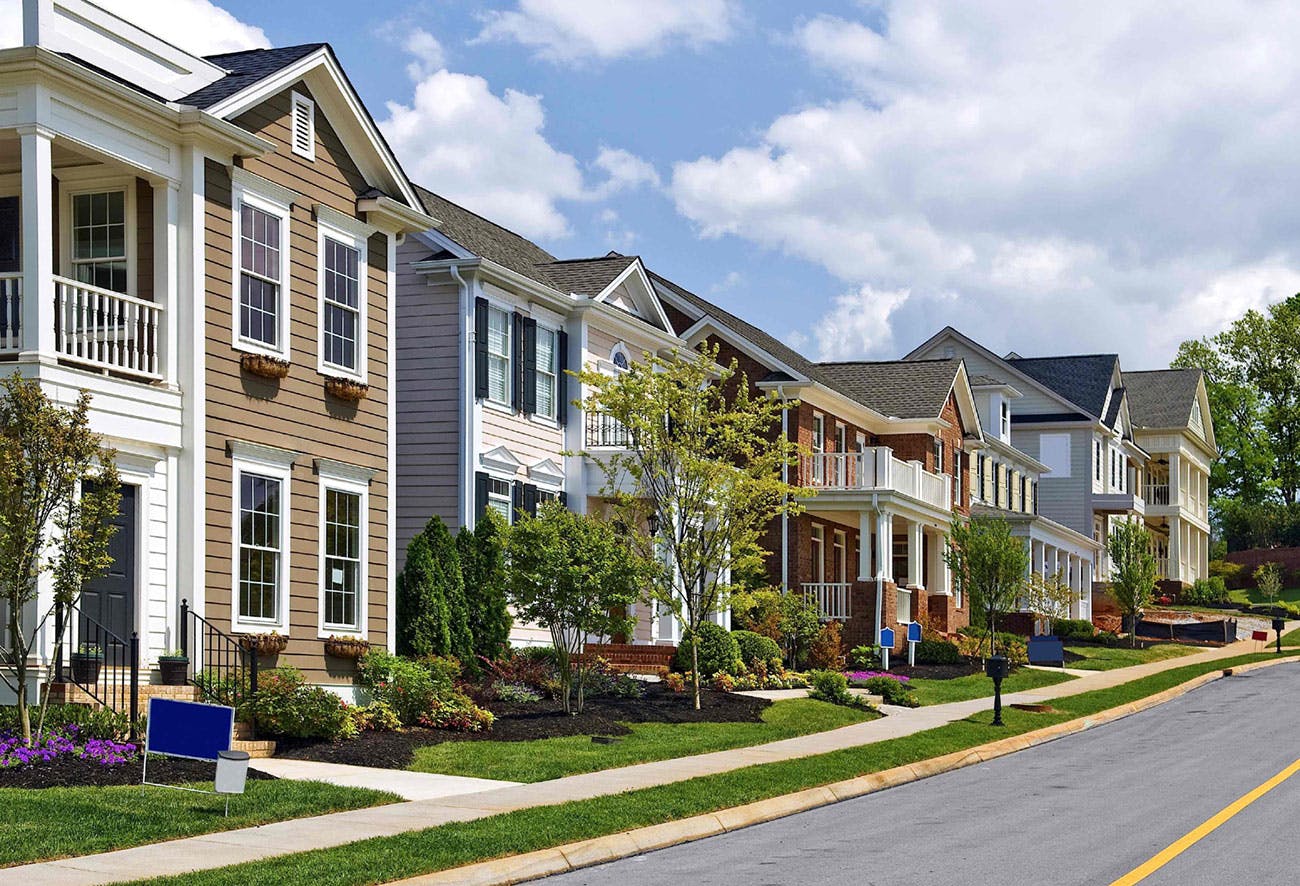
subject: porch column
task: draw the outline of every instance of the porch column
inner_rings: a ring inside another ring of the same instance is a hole
[[[908,520],[907,524],[908,587],[924,588],[923,561],[923,532],[924,528],[921,523]]]
[[[1041,542],[1031,540],[1032,555],[1031,564],[1033,572],[1042,577],[1045,575],[1044,569],[1045,563],[1045,545]]]
[[[947,574],[947,566],[943,555],[946,535],[942,529],[932,527],[927,533],[930,545],[928,560],[929,579],[925,586],[931,595],[939,594],[946,595],[951,595],[950,585]]]
[[[1071,589],[1070,618],[1079,618],[1081,610],[1081,595],[1082,591],[1081,572],[1081,558],[1070,553],[1067,557],[1068,571],[1068,585]]]
[[[857,577],[859,581],[866,581],[874,577],[871,568],[872,513],[864,509],[859,514],[859,560]]]
[[[1182,575],[1181,561],[1182,557],[1182,527],[1180,518],[1172,515],[1169,519],[1169,536],[1166,577],[1171,580],[1182,580]]]
[[[1060,549],[1055,547],[1050,547],[1050,558],[1047,566],[1048,570],[1047,575],[1054,576],[1060,572]]]
[[[1182,467],[1179,453],[1175,452],[1169,455],[1169,505],[1178,506],[1183,502],[1182,489]]]
[[[54,362],[56,358],[55,323],[56,310],[53,257],[53,214],[54,204],[51,150],[53,133],[38,126],[32,125],[19,128],[21,143],[21,199],[23,272],[21,317],[22,339],[21,362]]]
[[[152,184],[154,220],[154,301],[163,307],[162,322],[156,333],[156,346],[158,350],[158,370],[167,384],[175,386],[177,377],[177,352],[176,345],[179,327],[178,308],[179,279],[178,272],[179,246],[178,234],[179,214],[179,182],[156,182]]]
[[[885,581],[894,581],[893,566],[893,515],[888,511],[882,510],[877,512],[877,536],[876,540],[877,562],[877,576]]]

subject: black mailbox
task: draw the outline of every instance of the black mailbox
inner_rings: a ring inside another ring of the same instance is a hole
[[[1272,627],[1275,632],[1281,632],[1285,627],[1286,622],[1284,618],[1280,617],[1274,617],[1272,620]]]
[[[995,655],[985,659],[985,666],[986,674],[995,681],[1000,681],[1008,676],[1010,668],[1010,664],[1009,659],[1002,655]]]

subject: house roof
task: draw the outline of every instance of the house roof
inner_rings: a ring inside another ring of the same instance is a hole
[[[206,60],[228,71],[226,76],[179,100],[183,103],[202,109],[206,109],[234,95],[328,45],[320,42],[293,46],[251,50],[207,56]]]
[[[611,254],[603,257],[553,261],[541,265],[539,269],[558,288],[565,292],[594,297],[605,291],[638,257]]]
[[[1088,410],[1093,417],[1102,418],[1111,389],[1111,383],[1119,357],[1115,353],[1094,355],[1030,358],[1012,358],[1005,360],[1008,364],[1073,403]]]
[[[972,387],[987,386],[1006,386],[1006,382],[987,375],[972,375],[969,380]]]
[[[1137,428],[1180,428],[1189,425],[1193,404],[1197,399],[1202,373],[1200,369],[1189,368],[1130,372],[1123,373],[1129,402],[1130,419]]]
[[[947,401],[962,362],[958,357],[931,360],[821,363],[817,367],[836,389],[883,415],[905,419],[930,419],[939,417]]]
[[[437,231],[454,241],[472,254],[489,260],[547,286],[556,286],[555,282],[543,271],[544,267],[557,261],[556,257],[529,240],[445,198],[417,185],[416,190],[429,212],[441,221]]]

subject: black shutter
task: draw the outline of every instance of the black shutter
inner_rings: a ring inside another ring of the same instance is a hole
[[[538,499],[538,486],[531,484],[523,484],[522,489],[522,500],[524,511],[530,515],[535,517],[537,513]]]
[[[555,390],[557,424],[562,427],[566,425],[569,405],[567,394],[567,333],[560,331],[557,335],[557,372]]]
[[[566,509],[568,508],[567,492],[561,490],[558,494],[558,500],[561,506]]]
[[[512,481],[512,523],[517,522],[524,511],[524,484],[520,481]]]
[[[488,304],[486,300],[480,297],[475,299],[475,317],[474,321],[475,335],[474,349],[475,397],[482,400],[488,396]]]
[[[536,412],[537,388],[536,346],[537,332],[537,321],[532,318],[522,318],[522,400],[521,409],[524,414],[530,415]]]
[[[524,363],[522,358],[523,322],[524,316],[517,312],[512,315],[511,326],[512,345],[511,350],[512,360],[511,364],[512,388],[511,405],[514,410],[519,411],[522,407],[522,400],[523,384],[522,380]]]
[[[483,472],[477,472],[475,475],[475,509],[476,521],[484,516],[488,506],[489,486],[489,479],[487,474]]]

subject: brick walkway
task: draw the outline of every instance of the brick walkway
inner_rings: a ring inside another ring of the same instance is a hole
[[[671,783],[760,764],[811,756],[909,735],[961,719],[991,706],[988,698],[913,709],[886,707],[887,718],[756,746],[630,766],[552,780],[319,816],[181,839],[95,855],[0,869],[0,885],[86,886],[214,868],[491,816],[534,806],[553,805]],[[1240,641],[1219,649],[1131,667],[1091,673],[1065,683],[1004,695],[1004,703],[1033,703],[1119,685],[1154,673],[1259,651],[1257,642]]]

